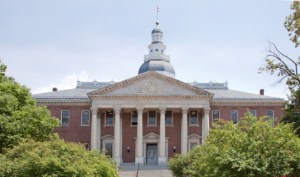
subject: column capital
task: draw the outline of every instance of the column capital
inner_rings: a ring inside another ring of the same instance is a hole
[[[97,114],[98,108],[99,107],[93,106],[90,108],[92,112],[92,114]]]
[[[144,108],[144,106],[139,106],[141,105],[137,106],[136,105],[137,112],[143,112]]]
[[[186,113],[185,114],[188,112],[189,108],[188,106],[183,106],[181,107],[182,113]]]
[[[113,105],[113,109],[115,113],[115,114],[119,114],[121,110],[121,106],[119,105],[115,105],[114,107]]]
[[[211,109],[211,107],[205,107],[203,108],[204,112],[204,113],[208,113],[208,115]]]
[[[160,113],[161,112],[165,112],[167,108],[166,106],[159,106]]]

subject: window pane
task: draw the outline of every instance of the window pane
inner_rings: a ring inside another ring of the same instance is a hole
[[[172,117],[169,117],[165,119],[165,124],[168,125],[172,125],[173,124]]]
[[[256,110],[250,110],[249,112],[254,116],[256,117]]]
[[[172,111],[166,111],[165,118],[165,124],[168,125],[172,125],[173,124]]]
[[[137,115],[137,111],[133,111],[132,113],[132,117],[131,121],[132,119],[131,125],[137,125],[138,120]]]
[[[81,118],[81,124],[84,126],[88,126],[90,123],[90,111],[86,110],[87,111],[82,111]]]
[[[61,113],[61,125],[64,126],[69,126],[70,111],[68,110],[63,110]]]
[[[106,143],[105,146],[105,155],[111,157],[112,157],[112,153],[113,145],[112,143]]]
[[[266,113],[267,116],[273,118],[274,118],[274,111],[272,110],[267,110]]]
[[[220,111],[218,110],[213,110],[212,113],[212,121],[215,121],[219,119],[220,117]]]
[[[105,124],[108,125],[113,125],[113,111],[112,110],[108,110],[107,112],[106,110],[106,119]]]
[[[238,111],[236,110],[232,110],[231,113],[231,119],[235,125],[236,124],[238,123]]]
[[[156,125],[156,112],[154,111],[149,111],[148,114],[149,114],[148,117],[149,115],[148,120],[148,125]]]
[[[197,111],[191,111],[190,114],[190,124],[198,124],[198,116]]]

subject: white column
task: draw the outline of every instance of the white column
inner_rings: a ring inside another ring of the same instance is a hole
[[[120,115],[121,107],[114,107],[114,115],[115,119],[114,124],[114,136],[113,157],[119,165],[120,161],[121,163],[120,152]]]
[[[101,113],[99,113],[100,115],[97,116],[97,133],[96,138],[97,136],[96,143],[96,147],[98,151],[99,149],[99,153],[101,150]]]
[[[188,108],[186,107],[182,107],[182,114],[181,131],[181,153],[183,154],[187,153],[187,147],[188,131],[188,124],[187,126],[188,122],[187,117]]]
[[[144,161],[143,154],[143,108],[141,107],[137,107],[138,120],[137,131],[136,148],[136,154],[135,163],[136,165],[141,164],[143,165]]]
[[[204,108],[204,115],[202,119],[202,137],[201,135],[202,142],[200,143],[204,144],[209,132],[209,118],[210,108]]]
[[[158,163],[161,165],[166,165],[166,156],[165,141],[166,137],[165,139],[165,117],[166,107],[162,107],[158,108],[160,109],[160,141],[159,148],[160,146],[159,152],[159,156]]]
[[[93,107],[91,108],[92,112],[92,116],[91,129],[91,150],[96,150],[97,148],[97,143],[96,145],[97,141],[97,112],[98,108],[97,107]]]

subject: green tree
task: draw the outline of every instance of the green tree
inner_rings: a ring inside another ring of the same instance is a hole
[[[260,72],[266,72],[271,74],[275,74],[279,77],[278,84],[284,80],[290,91],[289,100],[285,107],[284,114],[282,122],[287,123],[293,123],[293,126],[299,136],[300,136],[300,77],[299,72],[300,56],[296,59],[288,56],[283,53],[277,48],[275,44],[270,43],[270,48],[267,52],[267,55],[265,61],[265,65],[259,68]],[[291,9],[294,10],[292,14],[286,17],[286,20],[284,24],[291,37],[291,41],[294,43],[296,48],[299,46],[300,26],[300,1],[293,1],[291,5]]]
[[[34,99],[32,99],[29,89],[19,84],[11,77],[5,76],[6,67],[0,60],[0,154],[4,148],[10,148],[17,144],[21,139],[25,138],[29,138],[33,139],[37,141],[44,141],[49,139],[54,136],[53,129],[58,126],[58,122],[56,118],[51,117],[50,113],[45,107],[37,106],[37,105]]]
[[[236,177],[270,177],[287,175],[285,176],[299,176],[300,172],[300,139],[294,134],[290,124],[279,124],[274,127],[273,122],[268,120],[266,117],[258,120],[249,113],[238,125],[234,125],[232,122],[224,123],[221,125],[214,125],[215,128],[211,130],[209,135],[205,144],[194,148],[193,150],[186,155],[181,155],[169,161],[170,168],[175,176],[180,177],[184,176],[199,177],[229,177],[227,176]]]
[[[300,34],[300,2],[298,1],[293,1],[293,3],[291,5],[291,10],[293,10],[293,13],[290,15],[286,17],[285,26],[285,27],[288,31],[291,38],[290,38],[293,43],[295,43],[295,45],[297,48],[300,44],[299,38]]]
[[[36,142],[32,140],[26,142],[22,142],[12,148],[7,150],[4,154],[0,155],[0,177],[30,177],[34,176],[47,177],[118,177],[117,166],[106,157],[98,152],[94,151],[86,151],[82,145],[71,143],[66,143],[62,140],[57,140],[43,142]]]

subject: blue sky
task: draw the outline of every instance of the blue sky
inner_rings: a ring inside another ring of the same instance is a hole
[[[52,87],[56,87],[60,90],[75,87],[76,80],[87,81],[120,81],[137,75],[138,70],[143,61],[143,56],[148,53],[147,47],[151,40],[150,33],[154,26],[156,18],[156,5],[158,1],[152,0],[44,0],[1,0],[0,5],[0,58],[8,67],[8,74],[31,89],[33,93],[37,93],[51,91]],[[191,0],[181,1],[159,0],[160,11],[159,18],[161,28],[164,32],[164,42],[167,46],[166,54],[170,55],[172,64],[176,72],[176,78],[185,82],[223,82],[228,81],[230,89],[239,90],[258,94],[260,88],[265,88],[265,94],[284,98],[287,90],[285,84],[273,85],[278,78],[265,74],[258,74],[258,69],[264,62],[265,51],[268,47],[268,40],[276,43],[281,50],[295,59],[299,54],[299,49],[294,48],[283,25],[285,17],[291,13],[289,7],[291,2],[282,0]]]

